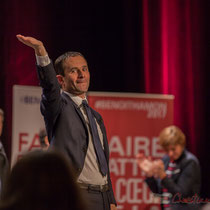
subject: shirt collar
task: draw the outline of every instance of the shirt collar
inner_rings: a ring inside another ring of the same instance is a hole
[[[66,91],[62,91],[69,96],[74,102],[77,106],[81,106],[83,100],[86,100],[88,104],[88,102],[86,97],[86,95],[84,99],[83,99],[80,97],[76,95],[74,95]]]

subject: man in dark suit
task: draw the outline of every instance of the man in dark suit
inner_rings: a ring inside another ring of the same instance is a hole
[[[9,171],[9,165],[8,161],[3,145],[1,141],[1,137],[3,128],[4,114],[3,110],[1,108],[0,111],[0,194],[5,183],[5,180]]]
[[[184,209],[188,210],[193,209],[199,209],[199,195],[201,184],[201,179],[199,162],[197,158],[191,153],[185,149],[186,142],[184,133],[176,126],[169,126],[162,130],[159,137],[159,142],[161,146],[162,146],[166,153],[162,160],[157,160],[153,161],[142,154],[137,155],[137,160],[140,168],[145,172],[146,176],[145,180],[152,192],[156,194],[161,196],[162,209],[167,210],[180,210]]]
[[[99,113],[89,107],[86,97],[86,93],[89,87],[90,75],[86,59],[81,53],[75,52],[68,52],[60,56],[55,62],[55,70],[49,58],[45,48],[42,42],[32,37],[25,37],[21,35],[17,35],[18,40],[35,50],[38,74],[43,92],[41,103],[41,111],[44,117],[49,140],[52,147],[56,148],[65,153],[77,174],[77,181],[84,194],[89,204],[89,210],[97,210],[116,209],[116,203],[113,192],[109,170],[109,151],[105,128],[102,118]],[[60,91],[60,86],[62,89],[62,94]]]

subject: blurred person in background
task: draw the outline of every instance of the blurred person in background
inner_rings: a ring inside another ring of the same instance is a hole
[[[41,149],[46,150],[48,149],[49,145],[49,143],[47,133],[45,129],[41,129],[39,133],[39,140],[41,148]]]
[[[85,208],[84,202],[79,189],[76,183],[76,179],[74,174],[70,166],[68,161],[65,156],[57,151],[52,150],[50,151],[36,150],[25,155],[20,159],[17,162],[12,169],[10,174],[7,180],[2,192],[2,196],[0,202],[0,210],[84,210]]]
[[[8,173],[9,169],[9,165],[7,157],[2,143],[1,138],[3,127],[4,117],[4,113],[2,109],[0,109],[0,195],[1,193],[2,188],[4,185],[5,179]]]
[[[146,157],[142,154],[137,154],[137,161],[139,166],[146,176],[146,182],[152,192],[161,196],[161,203],[162,209],[167,210],[178,210],[184,209],[188,210],[193,209],[199,209],[198,203],[196,200],[199,196],[200,189],[201,185],[201,179],[199,162],[197,158],[191,153],[185,149],[186,142],[186,138],[183,132],[176,126],[172,125],[163,129],[160,133],[159,138],[159,143],[162,147],[166,153],[162,160],[154,160],[154,161],[150,158]]]

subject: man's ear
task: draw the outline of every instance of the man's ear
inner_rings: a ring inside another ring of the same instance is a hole
[[[61,75],[56,75],[58,81],[61,87],[63,86],[64,81],[64,77]]]

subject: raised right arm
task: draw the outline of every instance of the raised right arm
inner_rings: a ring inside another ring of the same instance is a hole
[[[57,80],[55,71],[53,65],[48,56],[48,54],[42,42],[32,37],[24,36],[20,35],[16,35],[18,40],[22,43],[34,49],[37,59],[37,71],[40,82],[40,86],[42,87],[42,93],[41,108],[41,112],[44,117],[47,130],[49,139],[49,141],[52,137],[52,133],[53,127],[62,107],[61,97],[60,92],[60,87]],[[41,62],[46,59],[46,57],[49,62]]]

